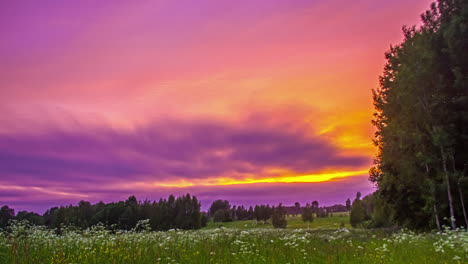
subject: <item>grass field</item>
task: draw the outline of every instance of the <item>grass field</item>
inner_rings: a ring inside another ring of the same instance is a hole
[[[317,228],[306,229],[285,229],[281,230],[270,228],[265,225],[260,228],[248,228],[244,224],[241,228],[213,228],[212,224],[205,229],[193,231],[181,231],[175,230],[164,232],[136,231],[112,233],[99,226],[85,231],[66,230],[63,235],[56,235],[53,231],[40,227],[32,227],[22,224],[15,225],[9,234],[2,233],[0,237],[0,263],[32,263],[61,263],[65,264],[78,263],[86,264],[129,263],[139,264],[154,263],[220,263],[360,263],[468,263],[468,236],[466,232],[447,231],[442,233],[417,234],[407,231],[392,233],[376,230],[353,229],[332,227],[340,224],[343,216],[335,218],[313,221]],[[298,217],[291,220],[291,225],[300,225]],[[229,225],[242,225],[238,221]]]
[[[337,229],[343,227],[350,228],[349,221],[349,213],[335,213],[333,216],[324,218],[314,218],[313,222],[310,223],[309,228],[312,229],[318,228],[331,229]],[[232,228],[244,229],[261,228],[273,228],[270,221],[264,223],[251,220],[241,221],[228,222],[222,223],[208,222],[206,229],[212,229],[221,227]],[[288,222],[287,229],[307,229],[308,225],[302,221],[300,214],[299,216],[288,216],[287,219]]]

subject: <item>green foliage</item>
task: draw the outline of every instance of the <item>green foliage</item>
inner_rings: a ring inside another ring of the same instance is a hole
[[[0,208],[0,228],[5,228],[8,224],[10,220],[14,219],[14,209],[12,209],[5,205]]]
[[[236,220],[244,220],[253,219],[253,209],[251,206],[248,211],[244,206],[238,206],[235,210],[233,219],[234,218]]]
[[[205,227],[207,226],[208,218],[206,214],[207,213],[202,212],[200,216],[200,221],[201,227]]]
[[[388,206],[382,199],[377,196],[375,199],[375,203],[374,210],[372,213],[371,217],[372,219],[370,227],[377,228],[387,227],[391,226],[391,218],[388,214],[389,210]]]
[[[261,206],[256,205],[254,211],[254,216],[257,221],[263,221],[264,224],[268,219],[272,218],[271,217],[273,212],[272,208],[268,205],[259,205]]]
[[[301,216],[303,221],[306,222],[307,222],[309,228],[311,222],[312,222],[314,218],[313,217],[313,210],[310,204],[307,203],[305,207],[303,208],[302,212],[302,216]]]
[[[19,221],[26,221],[32,224],[37,225],[43,225],[44,223],[44,218],[40,215],[36,213],[24,211],[19,211],[15,218],[15,219]]]
[[[215,222],[228,222],[233,221],[233,215],[235,215],[235,208],[234,210],[234,214],[232,210],[231,211],[231,206],[227,200],[215,200],[210,207],[209,211]]]
[[[366,215],[366,211],[362,201],[359,198],[361,193],[357,193],[359,194],[353,202],[352,207],[350,214],[350,222],[351,226],[356,227],[360,226],[365,221]]]
[[[374,142],[378,149],[374,167],[370,171],[370,180],[377,185],[379,200],[377,206],[386,208],[386,215],[398,225],[422,229],[434,228],[436,220],[453,219],[450,223],[454,229],[457,221],[462,222],[463,202],[467,197],[462,191],[468,187],[465,183],[458,186],[454,184],[462,181],[468,171],[468,136],[468,81],[468,13],[468,2],[457,0],[440,0],[435,3],[422,15],[423,25],[419,27],[404,28],[404,42],[391,48],[386,54],[387,63],[380,79],[380,87],[373,92],[375,110],[373,123],[377,130]],[[380,207],[375,215],[382,218],[383,212]],[[383,223],[382,219],[373,222]],[[466,226],[468,221],[465,216]]]
[[[231,212],[228,210],[220,209],[216,211],[213,216],[213,221],[216,222],[230,222],[232,221]]]
[[[62,233],[62,229],[67,226],[73,226],[80,229],[85,229],[97,224],[101,224],[110,229],[117,230],[130,230],[135,228],[140,220],[148,220],[148,226],[153,230],[167,230],[172,228],[183,229],[198,229],[202,227],[202,220],[206,222],[206,215],[204,220],[200,210],[200,204],[195,196],[191,197],[189,194],[175,198],[172,194],[168,199],[162,199],[158,202],[145,201],[139,203],[135,196],[131,196],[125,201],[107,204],[100,202],[93,205],[89,202],[85,201],[80,201],[77,206],[54,207],[46,211],[43,216],[30,212],[23,211],[19,212],[17,216],[14,216],[14,211],[5,205],[0,212],[0,222],[4,228],[10,219],[25,220],[32,224],[41,225],[43,224],[49,227],[57,228],[58,233]]]
[[[346,203],[346,210],[349,211],[351,210],[351,201],[349,198],[347,199],[345,205]]]
[[[316,214],[317,218],[319,218],[328,217],[329,215],[329,213],[327,209],[323,208],[317,208],[316,210]]]
[[[217,212],[215,211],[222,210],[229,211],[231,208],[229,201],[225,200],[215,200],[210,207],[209,212],[212,216]]]
[[[286,228],[287,224],[286,215],[286,211],[282,204],[280,203],[277,207],[273,207],[272,220],[272,224],[274,228]]]

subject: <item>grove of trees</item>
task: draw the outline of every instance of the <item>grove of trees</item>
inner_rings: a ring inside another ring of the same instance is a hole
[[[378,89],[373,91],[375,111],[373,123],[377,130],[374,142],[378,149],[374,167],[370,171],[370,179],[378,188],[373,201],[378,207],[374,211],[381,220],[384,214],[396,225],[419,229],[441,228],[441,225],[448,225],[454,229],[458,226],[468,226],[465,202],[467,198],[468,144],[468,0],[437,0],[422,16],[423,24],[419,27],[404,27],[404,42],[391,48],[386,54],[387,61]]]

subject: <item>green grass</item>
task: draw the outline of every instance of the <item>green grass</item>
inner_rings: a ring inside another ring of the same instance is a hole
[[[312,229],[320,228],[323,229],[337,229],[343,226],[349,228],[350,226],[349,221],[349,217],[348,213],[335,213],[333,216],[324,218],[314,218],[313,222],[311,222],[309,228]],[[273,228],[271,221],[267,221],[265,224],[260,221],[258,222],[254,220],[247,220],[245,221],[223,222],[224,223],[210,221],[207,225],[206,229],[212,229],[221,227],[242,229],[261,228]],[[300,215],[298,216],[288,216],[287,219],[288,224],[286,229],[307,229],[308,226],[307,223],[303,222]]]
[[[75,263],[88,264],[120,264],[179,263],[183,264],[202,263],[213,264],[236,263],[289,263],[293,264],[312,263],[344,263],[348,264],[401,263],[468,263],[468,234],[464,232],[447,231],[440,234],[433,233],[417,234],[407,231],[390,234],[381,230],[343,229],[330,229],[330,223],[333,227],[341,218],[314,221],[321,228],[306,229],[274,229],[265,227],[245,229],[229,228],[209,228],[195,231],[141,232],[123,232],[111,233],[100,226],[86,231],[66,230],[64,234],[59,236],[52,231],[39,227],[31,227],[23,224],[13,225],[13,232],[0,234],[0,264],[38,263],[65,264]],[[299,218],[292,218],[291,225],[300,224]],[[229,223],[234,225],[239,223]]]

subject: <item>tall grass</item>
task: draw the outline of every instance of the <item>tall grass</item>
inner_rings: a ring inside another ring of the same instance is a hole
[[[332,230],[251,229],[247,230],[220,228],[208,230],[188,231],[171,230],[167,232],[133,231],[112,233],[99,226],[85,231],[65,230],[62,235],[56,235],[53,231],[38,227],[33,227],[18,222],[9,233],[3,232],[0,238],[0,263],[81,263],[85,264],[92,263],[214,263],[433,263],[468,263],[468,236],[466,232],[456,231],[448,231],[441,233],[416,234],[408,231],[388,234],[381,231],[349,230],[345,228]]]

